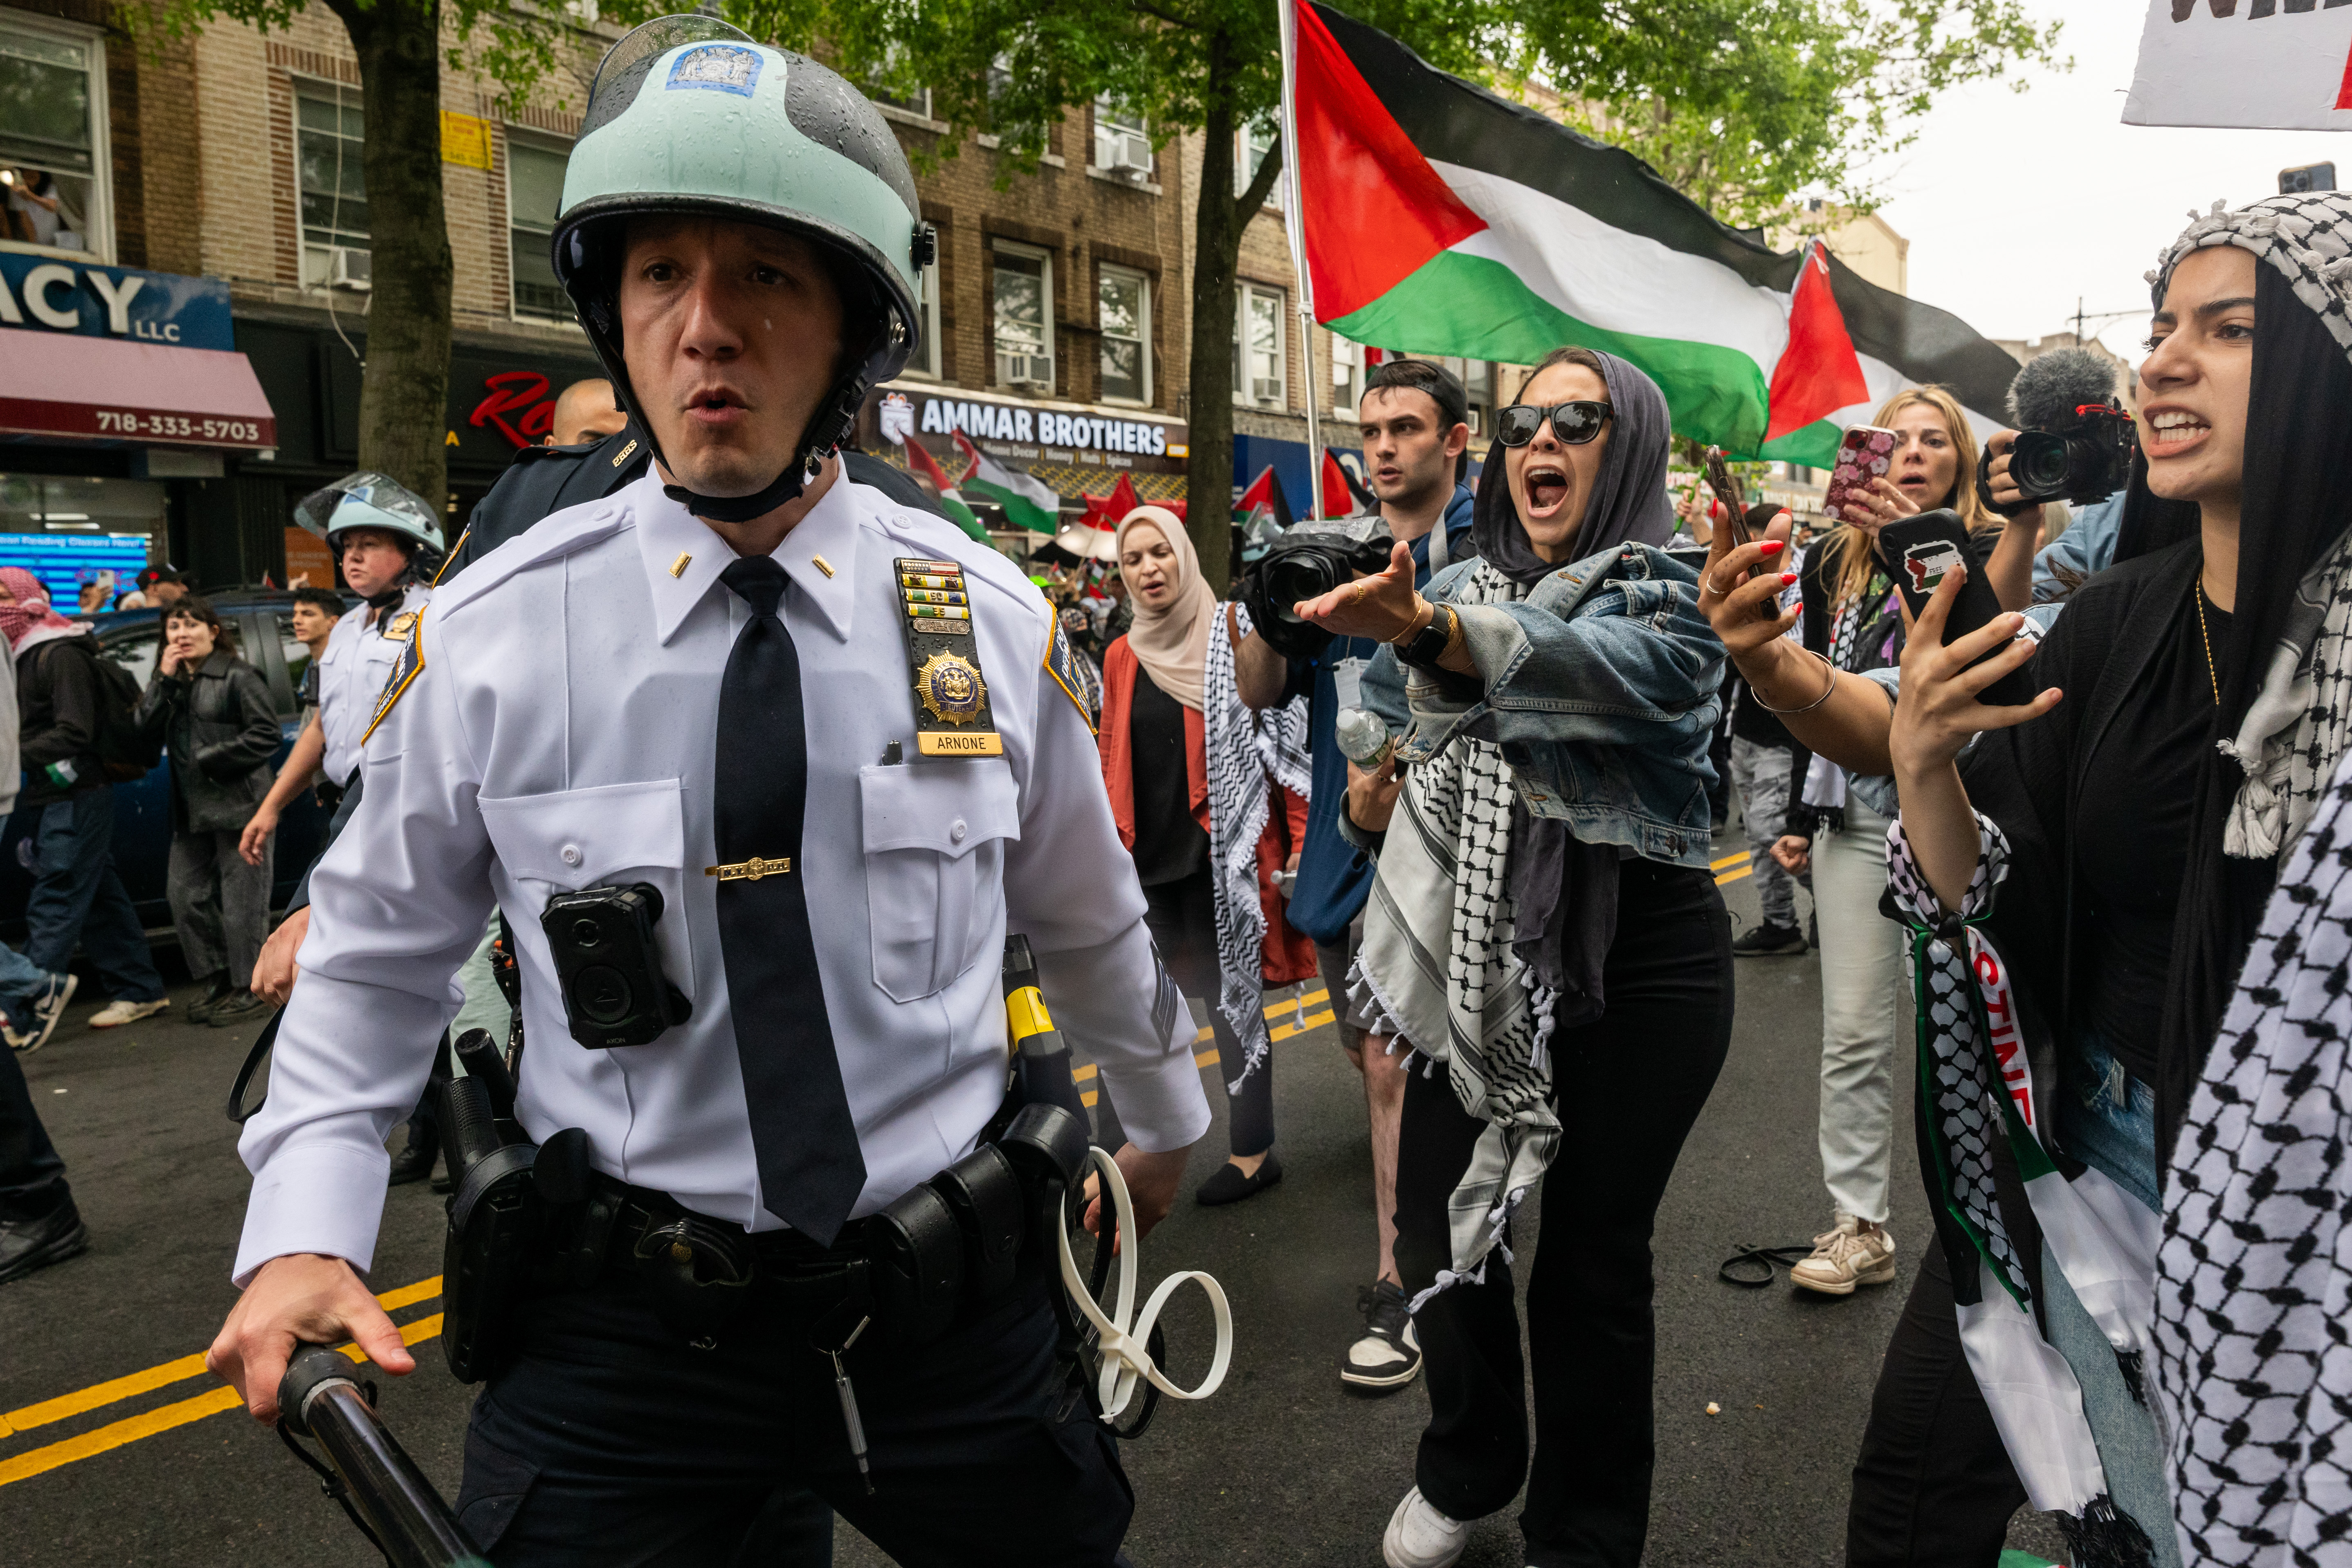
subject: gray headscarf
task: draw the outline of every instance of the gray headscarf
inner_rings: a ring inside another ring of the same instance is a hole
[[[1596,351],[1613,412],[1601,469],[1575,542],[1575,555],[1581,559],[1628,542],[1664,546],[1674,531],[1675,521],[1665,479],[1671,429],[1670,415],[1661,390],[1644,372],[1617,356]],[[1536,555],[1513,505],[1505,469],[1504,447],[1497,440],[1486,455],[1474,513],[1474,536],[1479,555],[1524,589],[1554,568]]]

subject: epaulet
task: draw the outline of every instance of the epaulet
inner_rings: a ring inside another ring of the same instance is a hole
[[[525,570],[595,545],[634,524],[633,510],[616,495],[557,512],[470,563],[465,570],[436,589],[434,605],[437,618],[446,621],[450,616]]]

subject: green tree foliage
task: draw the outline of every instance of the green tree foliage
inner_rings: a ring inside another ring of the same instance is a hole
[[[446,228],[441,160],[440,89],[442,69],[478,68],[498,80],[518,102],[537,89],[578,102],[603,42],[579,31],[595,9],[552,9],[479,0],[320,0],[342,23],[358,58],[363,109],[362,172],[369,214],[371,279],[360,423],[360,465],[389,474],[426,499],[446,494],[445,425],[454,266]],[[305,9],[306,0],[124,0],[119,10],[127,26],[142,37],[186,36],[215,21],[244,22],[270,32],[286,30]],[[660,9],[628,0],[628,10],[604,17],[624,24]]]
[[[1762,224],[1810,190],[1866,210],[1874,196],[1862,171],[1908,142],[1917,119],[1938,92],[2053,58],[2058,28],[2033,24],[2018,0],[1345,0],[1342,9],[1401,38],[1436,66],[1498,86],[1541,82],[1559,93],[1570,121],[1639,153],[1730,223]],[[1196,211],[1191,371],[1190,517],[1204,571],[1215,584],[1227,578],[1234,279],[1242,232],[1272,187],[1279,152],[1237,194],[1233,167],[1236,129],[1268,120],[1279,97],[1277,0],[730,0],[728,16],[754,33],[802,47],[822,45],[845,73],[905,92],[928,86],[948,157],[974,132],[1001,138],[1003,175],[1034,168],[1064,111],[1106,95],[1143,113],[1163,141],[1182,129],[1206,133]]]

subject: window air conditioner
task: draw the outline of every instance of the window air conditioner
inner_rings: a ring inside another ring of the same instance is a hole
[[[327,282],[329,287],[348,291],[364,292],[372,289],[372,253],[367,250],[338,247],[331,249]]]
[[[1148,179],[1153,171],[1154,160],[1149,136],[1133,131],[1104,133],[1101,140],[1102,166],[1107,170],[1139,182]]]
[[[997,356],[998,379],[1000,384],[1010,385],[1050,386],[1053,380],[1053,362],[1051,357],[1044,354],[1000,352]]]

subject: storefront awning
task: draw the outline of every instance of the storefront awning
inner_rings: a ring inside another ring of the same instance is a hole
[[[118,440],[133,443],[239,449],[274,449],[278,443],[274,411],[243,353],[116,340],[73,333],[0,329],[0,433]]]

